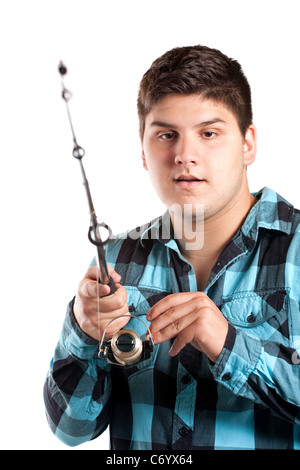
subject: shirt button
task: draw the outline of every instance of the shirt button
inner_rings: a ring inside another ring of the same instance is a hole
[[[251,313],[247,318],[247,320],[249,323],[253,323],[255,320],[255,316]]]
[[[190,271],[191,270],[191,266],[188,264],[184,264],[183,268],[182,268],[184,273],[186,273]]]
[[[181,427],[183,428],[180,428],[178,432],[179,432],[179,434],[183,437],[187,435],[189,431],[186,427]]]
[[[222,377],[222,380],[225,381],[226,381],[230,380],[231,376],[231,373],[227,372],[229,373],[225,373]]]

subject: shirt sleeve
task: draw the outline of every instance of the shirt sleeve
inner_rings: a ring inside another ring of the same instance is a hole
[[[74,299],[68,306],[62,332],[49,368],[44,387],[44,399],[47,418],[51,429],[57,437],[67,445],[75,446],[99,436],[106,428],[109,422],[111,403],[110,397],[111,393],[110,366],[105,360],[98,358],[98,342],[87,335],[80,328],[73,314]]]
[[[217,361],[211,368],[214,378],[228,388],[235,394],[249,399],[270,409],[281,417],[295,424],[300,424],[300,397],[299,393],[300,377],[300,361],[296,350],[275,342],[261,340],[250,335],[242,329],[230,325],[224,347]]]

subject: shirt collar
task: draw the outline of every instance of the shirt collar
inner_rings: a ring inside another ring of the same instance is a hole
[[[279,231],[290,235],[292,224],[292,220],[294,211],[294,207],[281,196],[271,189],[266,187],[253,194],[253,195],[258,201],[250,211],[241,229],[242,233],[253,240],[256,241],[260,229]]]
[[[154,220],[148,224],[146,228],[143,232],[141,236],[141,244],[144,246],[146,240],[153,239],[159,240],[162,244],[169,244],[173,245],[173,241],[177,247],[174,238],[174,233],[172,224],[169,212],[168,213],[168,209],[162,216]]]

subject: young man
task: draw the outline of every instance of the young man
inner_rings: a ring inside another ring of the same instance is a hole
[[[98,269],[92,266],[80,284],[76,297],[69,305],[63,329],[47,379],[44,394],[49,423],[56,435],[69,445],[76,445],[99,436],[109,424],[112,449],[291,449],[300,447],[300,362],[296,349],[300,334],[300,298],[299,211],[272,190],[265,188],[254,195],[250,193],[247,180],[247,166],[254,162],[256,151],[256,130],[252,122],[250,88],[239,64],[216,50],[198,46],[173,49],[155,61],[141,81],[138,102],[143,163],[159,196],[169,210],[150,225],[113,239],[107,247],[107,260],[117,288],[113,295],[109,295],[109,287],[97,283]],[[108,342],[123,326],[142,334],[139,318],[148,323],[155,347],[151,357],[128,367],[112,364],[98,357],[99,328]]]

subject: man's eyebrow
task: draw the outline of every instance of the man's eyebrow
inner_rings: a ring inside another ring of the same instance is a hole
[[[218,117],[205,121],[201,122],[194,127],[204,127],[217,123],[222,123],[226,124],[226,121]]]
[[[194,126],[195,128],[200,127],[204,127],[217,123],[222,123],[226,124],[226,121],[218,117],[205,121],[203,121],[199,123]],[[178,126],[173,125],[173,124],[161,121],[155,121],[151,122],[151,127],[155,127],[172,128],[174,129]]]
[[[174,128],[177,126],[172,125],[172,124],[160,121],[153,121],[152,123],[151,121],[151,126],[154,127],[161,127],[170,128]]]

